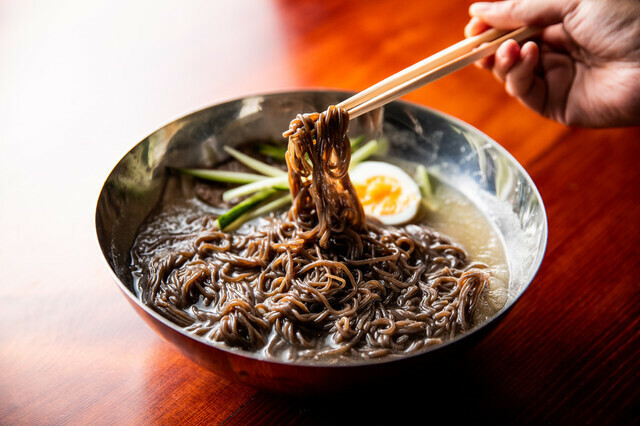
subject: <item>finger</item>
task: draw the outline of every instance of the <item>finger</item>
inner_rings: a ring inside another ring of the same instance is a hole
[[[491,27],[478,18],[472,17],[468,24],[465,27],[464,32],[466,38],[471,37],[483,33]],[[492,56],[486,57],[474,63],[475,67],[486,69],[491,69],[493,66],[493,54]]]
[[[506,76],[505,87],[507,93],[519,99],[524,105],[541,114],[545,114],[545,108],[548,101],[548,93],[547,84],[545,80],[535,75],[534,71],[539,61],[540,53],[537,45],[532,42],[528,42],[522,47],[519,60],[516,64]]]
[[[516,63],[506,75],[505,84],[506,91],[512,96],[522,98],[529,95],[535,78],[534,71],[538,62],[539,52],[537,45],[532,42],[528,42],[521,49]]]
[[[490,26],[479,18],[475,17],[472,17],[469,22],[464,29],[464,33],[465,37],[471,37],[482,33],[491,28]]]
[[[505,0],[507,1],[489,2],[481,2],[472,4],[469,9],[469,14],[473,17],[477,17],[493,27],[507,29],[512,29],[524,25],[533,25],[546,26],[556,24],[562,22],[565,15],[575,7],[577,0],[568,0],[564,1],[550,0]]]
[[[563,25],[561,24],[557,24],[545,28],[541,36],[543,42],[551,47],[554,51],[569,51],[575,44],[569,37]]]
[[[501,45],[496,52],[494,61],[493,72],[496,78],[501,82],[505,82],[505,77],[511,70],[520,58],[520,47],[516,41],[512,40],[508,40]]]
[[[494,55],[489,55],[491,56],[486,57],[475,62],[474,65],[479,68],[490,70],[493,68],[494,64]]]

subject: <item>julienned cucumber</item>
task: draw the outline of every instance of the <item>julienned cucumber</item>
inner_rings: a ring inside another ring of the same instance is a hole
[[[364,145],[352,153],[350,167],[351,168],[373,155],[379,152],[380,148],[380,144],[375,139],[368,142]]]
[[[280,145],[256,144],[255,149],[259,153],[277,160],[284,161],[286,156],[287,147]]]
[[[261,190],[268,189],[276,189],[287,190],[289,189],[288,176],[283,176],[279,177],[268,177],[258,181],[253,182],[227,190],[223,194],[223,200],[228,201],[243,196],[254,193]]]
[[[423,165],[417,165],[415,175],[415,180],[418,185],[423,197],[428,199],[433,198],[433,192],[431,187],[428,173],[426,169]]]
[[[261,190],[272,188],[285,190],[289,188],[288,178],[287,174],[282,176],[265,178],[261,180],[253,182],[228,190],[223,193],[223,200],[228,201],[233,199],[239,197],[254,193]],[[351,158],[351,165],[353,166],[375,154],[379,151],[380,145],[377,140],[372,140],[361,147],[354,152]]]
[[[288,194],[274,200],[261,205],[255,209],[247,212],[243,214],[224,229],[227,231],[234,231],[246,222],[255,218],[260,217],[285,206],[291,203],[292,196]]]
[[[240,184],[249,183],[265,179],[265,176],[256,174],[240,172],[205,169],[192,169],[178,168],[177,170],[185,174],[208,180],[221,182],[236,183]]]
[[[420,190],[422,197],[422,205],[428,209],[428,210],[435,211],[439,210],[439,205],[434,196],[433,189],[431,183],[429,174],[426,169],[423,165],[417,165],[415,175],[415,180]]]
[[[349,139],[351,140],[350,141],[350,145],[352,150],[359,148],[359,147],[365,139],[365,135],[360,135]]]
[[[248,155],[244,154],[229,146],[224,146],[224,150],[233,157],[241,163],[248,167],[265,175],[274,177],[287,175],[286,171],[262,162]]]
[[[230,224],[242,215],[251,209],[263,202],[274,194],[277,190],[273,189],[267,189],[259,192],[244,200],[217,218],[216,223],[219,229],[223,230]]]
[[[253,194],[217,218],[216,223],[219,229],[223,230],[228,227],[234,228],[255,216],[250,214],[251,210],[263,203],[280,189],[288,189],[288,177],[287,172],[257,160],[226,145],[224,149],[237,160],[247,166],[267,176],[262,176],[250,173],[197,169],[177,169],[182,172],[201,178],[233,183],[246,183],[248,184],[226,191],[223,195],[223,199],[227,200],[244,195]],[[351,158],[351,165],[354,165],[375,154],[381,149],[381,144],[377,140],[372,140],[355,150]],[[282,206],[290,202],[290,196],[286,196],[262,206],[268,211]],[[360,141],[356,140],[354,146],[358,145]],[[262,213],[262,209],[257,211]]]

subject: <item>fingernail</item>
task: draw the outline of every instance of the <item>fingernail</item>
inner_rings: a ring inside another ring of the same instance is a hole
[[[488,2],[477,2],[479,3],[474,3],[470,5],[469,10],[470,15],[476,15],[481,14],[487,11],[492,7],[492,3]]]

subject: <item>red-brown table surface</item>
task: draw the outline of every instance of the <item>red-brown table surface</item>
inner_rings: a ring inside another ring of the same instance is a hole
[[[261,92],[320,87],[359,90],[461,39],[469,1],[255,1],[145,2],[17,1],[0,4],[0,423],[172,423],[180,421],[239,424],[263,422],[336,423],[362,413],[367,420],[406,422],[448,415],[453,424],[461,421],[565,424],[638,423],[640,240],[640,128],[593,130],[566,127],[535,115],[507,96],[489,73],[470,67],[408,95],[406,99],[439,109],[474,125],[506,147],[532,176],[544,199],[549,219],[549,247],[540,271],[517,305],[488,337],[464,354],[459,367],[435,383],[411,384],[411,378],[398,377],[398,386],[391,389],[363,389],[361,394],[337,398],[307,399],[273,395],[219,379],[181,356],[141,321],[113,282],[96,242],[93,216],[98,193],[108,173],[125,152],[152,131],[182,115],[223,100]]]

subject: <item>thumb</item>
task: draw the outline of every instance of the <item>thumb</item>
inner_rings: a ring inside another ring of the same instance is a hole
[[[525,25],[548,26],[562,22],[564,17],[577,5],[576,0],[559,1],[557,0],[505,0],[507,1],[487,2],[481,2],[472,4],[469,9],[469,14],[473,17],[477,17],[488,24],[496,28],[507,29],[512,29]]]

